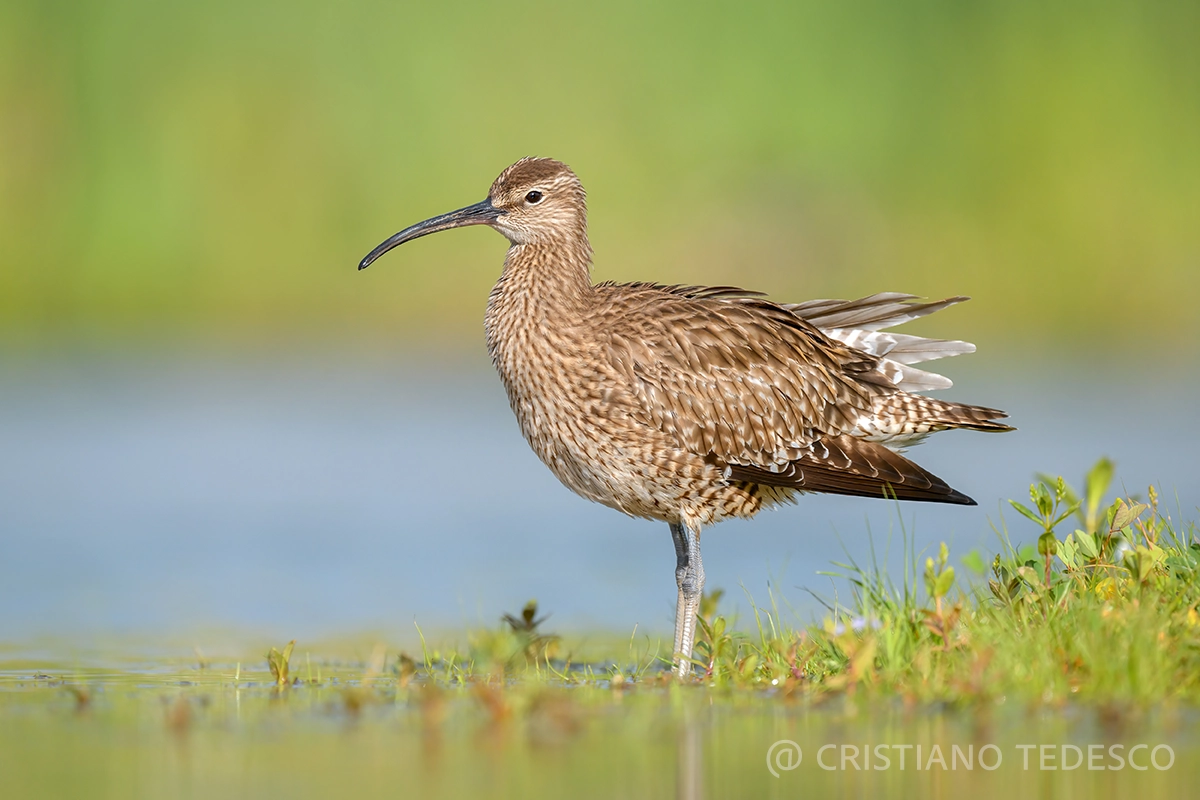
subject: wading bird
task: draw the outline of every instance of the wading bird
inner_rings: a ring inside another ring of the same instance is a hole
[[[751,517],[762,508],[793,500],[799,493],[814,492],[974,505],[974,501],[898,453],[934,432],[954,428],[996,432],[1011,430],[1000,410],[932,399],[915,392],[950,387],[950,380],[911,365],[975,350],[972,344],[883,332],[888,328],[963,301],[964,296],[923,303],[910,294],[882,293],[852,301],[824,300],[782,305],[738,288],[592,283],[584,188],[570,168],[554,159],[524,158],[501,172],[483,201],[415,224],[386,239],[359,263],[362,270],[392,248],[431,233],[469,225],[489,225],[510,241],[501,276],[489,295],[485,320],[487,346],[524,436],[537,455],[566,486],[581,496],[631,515],[668,522],[676,551],[677,604],[673,652],[676,674],[689,674],[704,575],[700,549],[701,528],[731,517]]]

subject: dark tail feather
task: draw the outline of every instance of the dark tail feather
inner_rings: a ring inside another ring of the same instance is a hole
[[[814,445],[813,452],[777,471],[752,466],[728,464],[728,477],[732,480],[791,488],[803,491],[844,495],[969,505],[976,505],[975,501],[966,495],[953,489],[941,479],[883,445],[846,436],[821,439]]]
[[[960,403],[946,402],[942,401],[947,410],[945,422],[951,427],[986,432],[1006,432],[1017,430],[1012,426],[997,420],[1007,419],[1008,414],[997,409]]]

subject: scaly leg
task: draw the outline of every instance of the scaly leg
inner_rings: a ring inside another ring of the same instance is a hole
[[[691,671],[691,658],[695,641],[695,633],[699,608],[704,585],[704,574],[700,550],[699,531],[681,522],[670,525],[677,556],[676,576],[678,592],[673,653],[674,669],[678,677],[686,677]]]

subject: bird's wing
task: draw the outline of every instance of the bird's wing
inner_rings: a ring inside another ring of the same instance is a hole
[[[809,454],[815,441],[852,431],[859,416],[871,409],[873,385],[885,379],[876,372],[878,358],[835,341],[785,308],[727,286],[707,289],[630,284],[601,286],[611,301],[600,306],[610,359],[635,398],[635,416],[674,437],[681,448],[723,465],[738,464],[767,470],[778,469]]]
[[[889,359],[842,342],[799,316],[800,307],[778,305],[733,287],[658,286],[650,284],[600,285],[610,302],[599,306],[611,361],[634,396],[634,416],[672,436],[681,448],[701,456],[724,471],[725,479],[817,492],[963,504],[975,503],[934,475],[880,443],[853,436],[860,417],[871,412],[880,395],[901,388]],[[830,308],[802,308],[823,322],[869,324],[895,320],[903,309],[875,310],[879,319],[836,319],[835,315],[853,311],[848,303],[830,300]],[[877,296],[875,305],[908,298]],[[906,311],[926,312],[926,306]]]

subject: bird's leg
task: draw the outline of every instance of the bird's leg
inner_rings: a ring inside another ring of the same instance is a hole
[[[687,575],[688,557],[688,532],[682,523],[671,523],[670,528],[677,557],[676,578],[678,590],[672,656],[674,664],[678,668],[684,628],[683,621],[685,619],[684,582]]]
[[[686,677],[690,672],[698,613],[704,585],[704,574],[700,550],[699,531],[681,522],[670,524],[677,557],[676,577],[678,592],[673,652],[674,670],[679,677]]]

